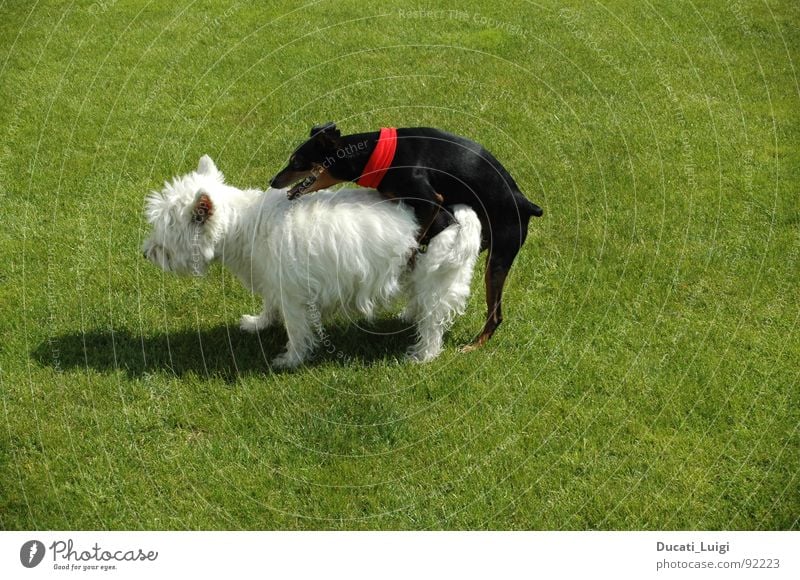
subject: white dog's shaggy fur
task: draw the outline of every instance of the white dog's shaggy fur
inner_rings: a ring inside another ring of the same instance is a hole
[[[368,318],[402,294],[409,300],[402,316],[415,324],[419,341],[407,351],[410,358],[420,362],[434,359],[442,350],[442,335],[466,306],[473,269],[480,247],[480,221],[468,206],[454,207],[455,223],[433,239],[425,253],[417,255],[414,267],[408,268],[418,228],[412,211],[404,204],[383,199],[375,190],[351,189],[318,192],[294,201],[287,200],[285,190],[241,190],[226,184],[223,176],[209,156],[203,156],[196,171],[165,184],[163,191],[148,196],[145,215],[153,230],[143,249],[146,258],[166,271],[202,275],[213,260],[221,260],[246,287],[263,298],[263,311],[256,316],[243,315],[240,328],[254,333],[279,320],[283,322],[288,336],[287,350],[272,361],[276,367],[292,367],[302,363],[316,346],[322,333],[321,321],[331,312],[357,313]]]

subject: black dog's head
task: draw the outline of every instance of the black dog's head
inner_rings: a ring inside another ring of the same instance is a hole
[[[291,198],[321,189],[342,181],[333,176],[330,171],[337,159],[337,151],[341,146],[341,133],[333,121],[322,125],[315,125],[310,132],[310,138],[296,149],[289,159],[288,165],[271,179],[270,186],[277,188],[282,188],[294,184],[286,194]]]

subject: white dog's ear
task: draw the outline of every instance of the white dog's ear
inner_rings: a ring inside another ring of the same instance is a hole
[[[200,192],[196,197],[192,213],[192,222],[199,225],[205,225],[214,213],[214,205],[209,195],[204,192]]]
[[[211,176],[216,176],[222,181],[223,177],[221,172],[219,171],[214,162],[209,155],[203,155],[200,159],[198,164],[197,173],[206,175]]]
[[[218,172],[217,168],[210,156],[206,154],[201,157],[198,164],[197,171],[199,173],[208,175]]]

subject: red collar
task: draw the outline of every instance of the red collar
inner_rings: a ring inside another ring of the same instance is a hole
[[[385,174],[393,162],[397,144],[397,129],[393,128],[382,128],[375,148],[372,153],[365,167],[361,176],[356,183],[364,187],[377,188],[381,182]]]

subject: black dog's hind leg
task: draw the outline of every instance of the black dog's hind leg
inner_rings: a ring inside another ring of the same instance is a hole
[[[513,262],[524,242],[527,234],[527,220],[524,221],[525,228],[521,228],[515,235],[511,235],[507,232],[492,240],[490,236],[485,277],[487,312],[487,318],[483,329],[479,336],[471,343],[463,348],[462,352],[469,352],[485,344],[491,337],[502,322],[502,295],[505,282]]]
[[[469,352],[478,348],[485,344],[492,336],[503,320],[502,313],[502,295],[504,284],[510,268],[497,261],[493,261],[491,255],[487,260],[485,276],[486,297],[487,307],[487,316],[485,324],[479,336],[472,342],[462,348],[462,352]]]

